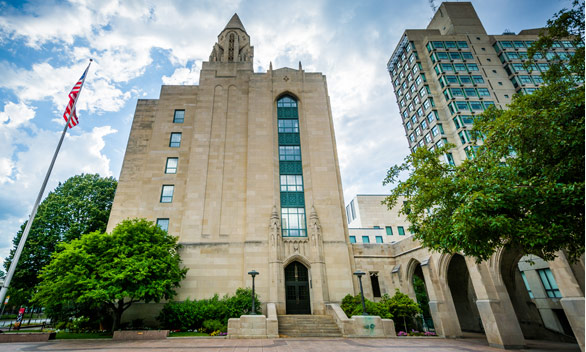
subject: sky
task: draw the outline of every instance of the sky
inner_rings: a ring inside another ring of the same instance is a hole
[[[77,105],[80,124],[68,132],[45,193],[76,174],[89,173],[119,177],[137,99],[158,99],[161,84],[198,84],[202,61],[207,61],[217,37],[234,13],[238,13],[254,46],[254,72],[266,72],[271,61],[275,69],[283,67],[297,68],[300,60],[306,72],[321,72],[326,75],[334,122],[345,201],[349,202],[356,194],[386,194],[390,189],[381,184],[389,167],[400,163],[409,152],[386,64],[405,29],[424,29],[434,14],[427,0],[299,0],[277,1],[197,0],[134,1],[130,0],[0,1],[0,260],[8,255],[12,240],[22,223],[28,218],[64,126],[62,115],[68,100],[67,95],[86,67],[90,58],[94,59]],[[553,14],[572,5],[570,0],[473,0],[476,11],[489,34],[542,27]]]

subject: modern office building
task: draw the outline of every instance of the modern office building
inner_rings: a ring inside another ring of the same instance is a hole
[[[404,215],[399,214],[400,208],[404,199],[399,200],[397,206],[389,210],[387,206],[382,203],[388,195],[358,194],[346,205],[346,216],[348,220],[349,239],[351,243],[361,243],[366,244],[375,243],[379,244],[384,243],[394,243],[412,235],[408,231],[409,224]]]
[[[405,132],[411,151],[421,147],[432,148],[440,147],[449,142],[457,147],[445,155],[446,162],[459,164],[462,160],[475,156],[470,131],[475,117],[489,107],[495,105],[500,108],[506,108],[515,93],[531,94],[542,82],[541,73],[548,69],[550,60],[566,58],[576,50],[570,41],[554,42],[554,48],[544,57],[537,54],[535,64],[528,69],[522,64],[528,59],[527,50],[538,37],[540,29],[521,30],[518,34],[507,32],[500,35],[488,35],[470,2],[443,2],[426,29],[409,29],[404,32],[387,65],[391,77]]]

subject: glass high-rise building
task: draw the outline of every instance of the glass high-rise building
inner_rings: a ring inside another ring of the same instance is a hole
[[[576,50],[570,41],[555,42],[552,49],[545,56],[537,55],[532,67],[525,67],[524,63],[528,58],[527,50],[537,39],[541,29],[525,29],[516,34],[509,32],[498,35],[488,35],[471,2],[443,2],[426,29],[409,29],[404,32],[387,65],[391,78],[409,146],[412,152],[421,147],[434,148],[450,143],[457,146],[445,155],[446,163],[457,164],[467,158],[473,158],[475,152],[470,133],[475,117],[494,104],[499,108],[506,108],[515,93],[531,94],[543,81],[541,74],[549,69],[549,61],[568,58]]]

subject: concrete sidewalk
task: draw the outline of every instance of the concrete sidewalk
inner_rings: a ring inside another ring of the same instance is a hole
[[[247,352],[277,352],[300,351],[315,352],[322,351],[326,352],[367,351],[387,351],[440,352],[467,351],[471,352],[484,351],[501,352],[505,350],[489,347],[485,340],[472,338],[460,339],[426,338],[355,339],[339,338],[325,339],[321,338],[245,339],[241,340],[231,339],[203,338],[169,338],[165,340],[135,341],[115,341],[108,339],[82,340],[60,340],[38,343],[9,343],[0,345],[0,351],[134,351],[189,351],[224,352],[228,351]],[[545,352],[569,352],[580,351],[578,345],[527,340],[528,348],[518,351]]]

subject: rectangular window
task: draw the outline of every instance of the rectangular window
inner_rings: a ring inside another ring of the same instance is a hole
[[[302,175],[281,175],[280,178],[280,188],[281,192],[302,192],[303,190],[303,184]]]
[[[453,60],[461,60],[461,57],[460,53],[456,52],[450,52],[449,55],[450,59]]]
[[[456,48],[456,42],[452,41],[446,41],[445,44],[445,48]]]
[[[386,234],[392,236],[393,234],[392,228],[391,226],[387,226],[385,227],[386,231]]]
[[[477,91],[478,91],[478,95],[482,97],[485,96],[490,96],[489,90],[486,88],[478,88]]]
[[[485,82],[482,76],[477,75],[472,75],[474,76],[471,76],[473,81],[475,82],[473,83],[480,84],[485,83]]]
[[[438,52],[435,54],[438,60],[448,60],[448,53],[444,52]]]
[[[533,75],[532,78],[535,84],[540,84],[544,83],[543,78],[539,75]]]
[[[437,112],[435,110],[431,111],[427,116],[427,119],[429,123],[431,123],[435,120],[437,120],[437,114],[436,116]]]
[[[533,83],[530,77],[530,76],[525,75],[521,75],[519,76],[518,76],[521,83],[524,84],[531,84]]]
[[[463,75],[459,77],[461,84],[471,84],[472,82],[471,76]]]
[[[465,72],[467,70],[466,68],[466,64],[460,63],[455,63],[454,65],[455,71],[461,72]]]
[[[422,79],[421,76],[418,76],[416,80],[415,81],[416,84],[419,85],[422,83]]]
[[[300,146],[279,146],[279,160],[282,161],[301,161],[301,157]]]
[[[348,223],[350,223],[352,219],[351,216],[349,205],[347,206],[346,207],[346,211],[347,219]]]
[[[420,127],[421,125],[421,129],[427,129],[428,126],[426,121],[424,120],[422,120]]]
[[[282,229],[284,237],[307,237],[306,231],[305,209],[303,208],[281,208],[282,218]]]
[[[477,94],[476,89],[472,88],[465,88],[464,91],[467,97],[477,97]]]
[[[356,243],[356,237],[354,236],[349,236],[350,242],[351,243]]]
[[[448,83],[449,84],[459,84],[458,77],[453,75],[448,75],[446,76],[445,76]]]
[[[368,244],[370,243],[370,239],[369,236],[362,236],[362,243]]]
[[[458,48],[468,48],[468,45],[466,41],[459,41],[457,42]]]
[[[473,56],[471,52],[462,52],[461,54],[464,60],[469,60],[473,59]]]
[[[299,133],[299,123],[297,119],[279,119],[278,122],[278,132],[281,133]]]
[[[380,286],[378,278],[378,273],[375,273],[371,272],[370,275],[371,284],[374,298],[378,298],[381,297],[381,293]]]
[[[160,200],[161,203],[171,203],[173,199],[174,189],[174,185],[163,185],[162,188]]]
[[[405,234],[405,232],[403,226],[398,226],[398,233],[400,236],[404,236]]]
[[[156,225],[160,227],[162,229],[166,231],[168,231],[169,223],[169,219],[167,218],[158,218],[156,221]]]
[[[526,288],[530,298],[533,299],[534,297],[533,293],[532,292],[531,288],[527,280],[526,276],[524,272],[521,272],[521,275]]]
[[[468,71],[478,71],[479,69],[477,64],[466,64],[466,65],[468,69]]]
[[[356,218],[356,214],[354,205],[354,201],[352,200],[350,204],[352,216],[352,219],[355,219]]]
[[[469,110],[469,107],[467,102],[461,101],[456,101],[456,106],[458,111],[467,110]]]
[[[166,162],[165,173],[168,174],[176,174],[177,172],[178,162],[178,158],[176,157],[169,157]]]
[[[482,103],[478,101],[471,101],[470,104],[471,110],[476,111],[484,110]]]
[[[376,243],[383,243],[383,237],[381,236],[376,236],[375,239],[376,239]]]
[[[547,269],[538,269],[537,271],[544,287],[549,298],[561,298],[562,296],[559,289],[551,271],[548,267]]]
[[[182,134],[179,132],[172,132],[170,136],[170,140],[169,147],[177,148],[180,147]]]
[[[184,121],[185,110],[175,110],[174,115],[173,122],[176,123],[183,123]]]
[[[436,49],[440,48],[444,48],[444,45],[442,41],[433,41],[432,44],[433,48]]]
[[[451,153],[446,153],[445,155],[447,163],[452,166],[455,166],[455,164],[453,156]]]
[[[458,97],[464,96],[463,90],[460,88],[451,88],[450,91],[453,97]]]
[[[443,63],[441,64],[441,68],[443,72],[450,71],[454,71],[454,69],[452,65],[451,64]]]

